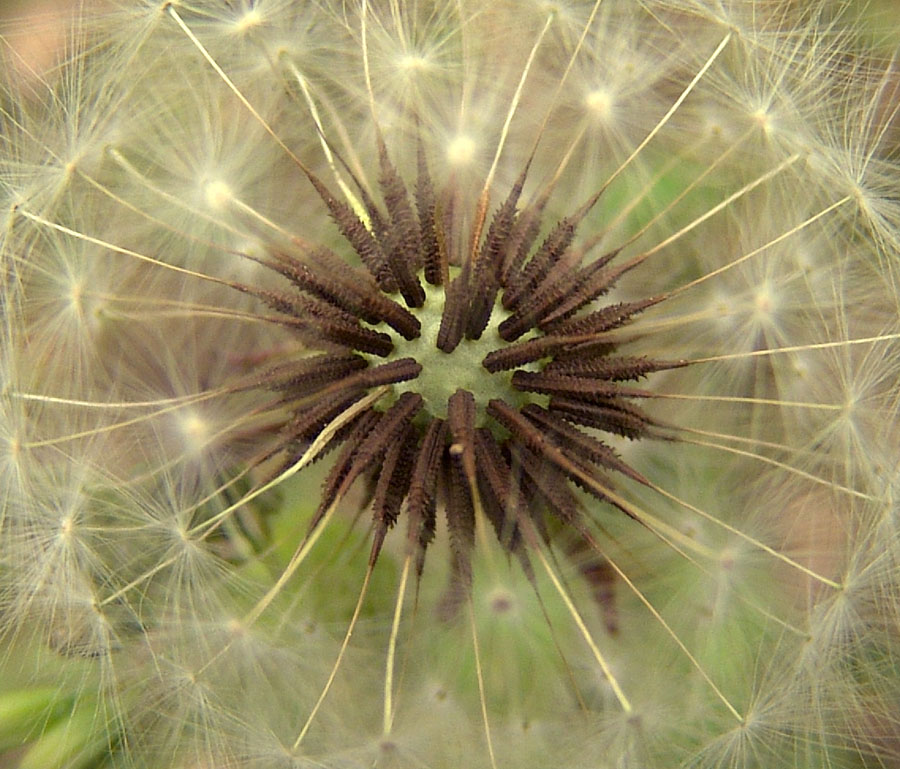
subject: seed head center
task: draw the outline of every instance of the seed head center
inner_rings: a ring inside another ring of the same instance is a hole
[[[432,417],[447,419],[447,401],[458,388],[475,394],[476,410],[476,427],[487,425],[485,407],[490,400],[496,398],[518,405],[524,395],[511,386],[511,372],[505,371],[491,374],[481,363],[490,352],[506,345],[497,332],[497,325],[509,314],[496,302],[490,319],[482,336],[478,340],[463,339],[450,354],[436,347],[444,303],[444,287],[427,285],[425,305],[412,311],[421,323],[421,335],[411,341],[396,336],[394,350],[388,359],[413,358],[423,367],[417,379],[395,385],[394,389],[398,395],[406,391],[418,392],[424,398],[424,407]]]

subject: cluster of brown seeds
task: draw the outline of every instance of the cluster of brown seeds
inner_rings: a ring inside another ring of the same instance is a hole
[[[528,567],[527,546],[549,535],[550,519],[587,538],[587,527],[573,485],[608,503],[612,472],[646,482],[595,434],[597,430],[635,439],[659,434],[659,425],[632,402],[653,394],[623,383],[682,363],[616,355],[616,345],[606,336],[661,298],[597,306],[597,302],[636,261],[614,268],[615,250],[591,261],[585,259],[593,244],[574,245],[577,227],[597,201],[599,193],[541,237],[542,217],[550,191],[519,208],[527,166],[493,216],[485,233],[464,233],[454,226],[454,190],[436,192],[421,147],[413,196],[379,143],[381,207],[358,185],[364,215],[334,196],[315,174],[306,173],[362,267],[355,267],[324,246],[296,256],[274,250],[262,262],[288,280],[291,288],[273,292],[240,285],[278,313],[271,320],[291,329],[314,354],[268,369],[256,384],[277,392],[292,415],[280,432],[285,468],[295,463],[327,426],[378,387],[394,386],[389,397],[360,410],[341,426],[328,447],[342,446],[326,480],[313,527],[358,478],[368,479],[374,523],[373,564],[387,532],[405,511],[409,541],[421,575],[425,552],[435,535],[438,510],[443,510],[450,536],[454,574],[460,587],[468,586],[477,513],[486,516],[501,543]],[[437,359],[443,376],[459,382],[498,379],[485,393],[459,387],[440,402],[424,384]],[[422,319],[430,312],[434,318],[433,349],[423,361],[401,353],[426,332]],[[454,368],[474,365],[461,351],[477,342],[482,370],[477,376]]]

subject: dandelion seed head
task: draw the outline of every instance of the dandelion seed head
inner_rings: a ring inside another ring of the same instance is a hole
[[[205,449],[210,438],[210,426],[201,414],[188,409],[179,415],[179,429],[184,438],[188,453],[196,455],[201,454]]]
[[[17,471],[23,459],[22,444],[22,437],[13,430],[5,429],[3,442],[4,450],[2,453],[4,460],[2,464],[5,469],[3,474],[5,478],[10,478],[17,477],[21,474]]]
[[[4,87],[0,119],[0,195],[8,211],[0,238],[3,382],[0,431],[0,641],[39,640],[61,682],[104,713],[103,761],[126,765],[363,766],[735,766],[891,762],[882,736],[896,697],[896,525],[898,211],[893,64],[870,53],[847,6],[692,0],[584,3],[193,2],[126,4],[85,21],[58,69]]]
[[[456,166],[465,166],[470,164],[475,157],[477,149],[477,145],[474,139],[469,136],[463,134],[451,138],[447,146],[446,153],[446,158],[451,167]]]
[[[234,26],[236,33],[240,35],[248,34],[255,28],[264,23],[264,16],[259,7],[249,7],[243,14],[236,18]]]
[[[418,70],[428,69],[431,65],[427,57],[420,53],[408,53],[401,56],[398,60],[398,66],[402,69],[412,73]]]
[[[771,136],[777,129],[777,124],[772,115],[764,108],[760,107],[752,113],[752,117],[766,136]]]
[[[770,325],[778,309],[776,302],[776,298],[770,286],[763,285],[757,288],[753,301],[757,322],[763,325]]]
[[[601,88],[596,88],[585,95],[585,103],[586,107],[604,121],[611,121],[613,117],[615,108],[615,100],[612,94],[608,90]]]
[[[231,202],[233,197],[231,189],[226,182],[219,180],[206,181],[202,184],[203,194],[207,205],[214,210],[220,210],[226,208]]]
[[[495,590],[489,598],[490,607],[493,612],[500,615],[515,611],[515,604],[514,597],[506,591],[502,590]]]

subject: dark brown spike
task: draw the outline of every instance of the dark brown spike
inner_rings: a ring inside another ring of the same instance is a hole
[[[532,372],[518,370],[513,373],[511,380],[513,387],[522,391],[533,392],[568,397],[595,403],[602,403],[608,399],[620,397],[637,397],[650,398],[656,395],[651,391],[620,386],[601,379],[561,375],[550,372]]]
[[[620,276],[630,269],[628,265],[614,269],[608,268],[608,263],[618,255],[620,249],[616,249],[604,255],[590,264],[583,267],[575,277],[574,284],[560,302],[541,318],[543,323],[550,324],[567,319],[587,304],[605,294],[614,286]]]
[[[503,296],[503,305],[508,309],[513,309],[543,281],[553,266],[563,255],[570,246],[575,234],[575,225],[570,218],[563,218],[547,236],[541,245],[529,260],[522,271],[511,275]]]
[[[420,308],[424,305],[426,297],[424,290],[417,277],[414,268],[403,254],[403,247],[396,245],[394,237],[389,237],[384,244],[385,251],[388,255],[388,261],[401,294],[408,307]]]
[[[498,325],[498,332],[505,341],[512,341],[536,326],[537,322],[561,302],[575,284],[576,274],[569,263],[570,259],[562,259],[552,267],[542,283],[531,295],[518,303],[513,313]]]
[[[310,317],[306,319],[287,317],[275,319],[280,324],[290,328],[312,343],[329,343],[385,358],[394,350],[393,339],[387,334],[362,327],[359,323],[352,324],[345,322],[323,318]]]
[[[477,256],[473,272],[472,288],[465,336],[470,339],[479,339],[489,321],[500,285],[500,275],[510,234],[516,218],[518,204],[530,165],[530,158],[510,191],[509,195],[493,216],[487,233]]]
[[[352,181],[361,199],[364,208],[369,219],[371,232],[379,239],[383,238],[388,229],[383,215],[369,193],[367,188],[341,152],[322,131],[317,129],[318,136],[328,147]],[[307,170],[306,173],[309,178],[311,172]]]
[[[634,520],[634,515],[625,507],[607,495],[603,490],[613,490],[609,479],[579,457],[570,456],[552,441],[549,436],[526,417],[499,399],[493,399],[488,403],[487,413],[511,433],[513,439],[557,466],[576,484],[590,494],[613,505]]]
[[[274,253],[274,259],[260,262],[292,281],[297,287],[371,324],[385,322],[410,341],[420,334],[420,322],[403,307],[389,298],[373,283],[368,275],[343,262],[327,249],[320,249],[309,257],[309,264],[283,253]]]
[[[608,356],[614,354],[622,341],[611,341],[607,339],[593,339],[589,336],[590,341],[574,342],[560,347],[554,352],[553,362],[559,362]],[[565,339],[578,339],[578,337],[561,337]]]
[[[626,381],[639,379],[650,373],[682,367],[688,365],[686,361],[664,361],[652,359],[642,356],[638,357],[620,356],[604,356],[600,357],[584,356],[584,357],[550,361],[545,367],[544,371],[559,374],[597,378],[612,381]]]
[[[438,609],[439,614],[445,621],[455,617],[463,601],[470,595],[472,583],[471,554],[474,547],[475,520],[473,503],[463,469],[455,462],[444,466],[445,484],[447,492],[446,517],[451,555],[451,569],[450,582],[440,602]]]
[[[368,388],[373,388],[389,384],[393,384],[414,379],[422,372],[422,365],[412,357],[406,357],[368,368],[356,376],[361,384]]]
[[[549,234],[541,246],[534,254],[521,272],[511,274],[507,291],[504,296],[504,306],[513,310],[520,301],[528,296],[546,277],[552,268],[569,249],[574,238],[577,228],[602,195],[602,189],[592,196],[571,216],[563,218]],[[579,254],[575,255],[580,259]]]
[[[500,333],[504,339],[513,340],[534,326],[554,320],[566,319],[586,304],[609,290],[619,273],[624,272],[627,267],[615,272],[604,267],[619,251],[612,251],[585,267],[576,268],[582,257],[581,252],[569,254],[555,265],[532,294],[524,298],[516,307],[514,314],[501,324]]]
[[[620,344],[631,340],[617,340],[613,341],[607,338],[592,339],[588,336],[591,341],[574,343],[558,349],[552,360],[562,362],[584,358],[601,358],[607,355],[614,355]],[[561,337],[565,339],[577,339],[580,337]]]
[[[265,290],[239,284],[235,284],[236,289],[258,299],[271,309],[288,316],[304,316],[304,309],[301,303],[302,297],[297,294],[279,290]],[[306,297],[306,301],[311,304],[316,301]],[[320,314],[325,314],[323,309]]]
[[[548,336],[531,339],[495,350],[485,356],[481,364],[491,373],[507,370],[548,357],[570,343],[564,340]]]
[[[418,319],[403,307],[395,302],[384,294],[378,294],[370,297],[360,297],[360,305],[368,314],[376,316],[400,334],[407,340],[417,339],[421,333],[421,325]]]
[[[247,286],[236,284],[237,289],[257,298],[271,308],[282,314],[302,321],[311,318],[320,318],[339,321],[348,324],[354,324],[359,321],[355,316],[341,309],[337,306],[306,295],[278,290],[259,289]]]
[[[390,218],[391,230],[402,234],[395,242],[406,262],[407,269],[414,272],[421,266],[418,262],[421,244],[416,219],[406,186],[391,159],[383,139],[379,134],[377,138],[380,175],[379,176],[379,186]]]
[[[420,243],[421,254],[424,265],[424,278],[430,285],[441,285],[442,281],[440,255],[435,218],[436,204],[434,189],[428,168],[423,144],[420,135],[417,139],[417,164],[416,205],[419,221]]]
[[[419,337],[420,325],[416,317],[400,304],[386,295],[374,279],[366,272],[355,268],[336,256],[327,249],[319,249],[310,254],[310,259],[314,260],[318,271],[323,272],[341,283],[347,290],[355,293],[361,306],[368,316],[360,315],[363,319],[373,323],[383,320],[409,340]],[[368,320],[370,315],[376,320]]]
[[[597,334],[612,330],[626,324],[635,315],[662,301],[666,297],[660,296],[646,299],[609,305],[584,316],[577,316],[558,322],[542,322],[538,325],[543,331],[559,335]]]
[[[470,392],[458,388],[448,400],[447,409],[448,421],[452,443],[450,447],[451,455],[461,457],[464,470],[471,481],[475,480],[474,447],[476,407],[474,396]]]
[[[306,247],[302,263],[306,264],[318,274],[340,282],[347,289],[366,294],[382,295],[381,290],[373,277],[366,269],[349,264],[345,259],[329,248],[322,246]],[[275,254],[280,255],[281,251]]]
[[[391,162],[383,139],[378,136],[378,150],[380,170],[379,184],[390,219],[390,229],[382,239],[382,249],[402,295],[409,307],[421,307],[425,301],[425,293],[416,276],[420,240],[415,219],[405,185]]]
[[[379,471],[372,502],[373,517],[376,529],[388,529],[394,526],[399,515],[402,503],[410,484],[410,475],[409,470],[415,455],[417,435],[411,425],[407,425],[399,439],[391,444],[386,451]]]
[[[549,463],[538,454],[522,444],[515,444],[511,451],[514,465],[523,468],[525,475],[524,480],[530,485],[529,498],[533,500],[535,496],[540,496],[551,514],[567,526],[580,523],[582,519],[581,507],[578,499],[568,485],[566,476],[556,465]],[[530,505],[529,510],[533,520],[536,516],[535,505]]]
[[[357,385],[348,387],[332,392],[317,396],[315,404],[299,412],[285,427],[284,434],[287,440],[311,441],[333,420],[341,413],[363,397],[365,389]]]
[[[272,258],[259,260],[259,263],[288,279],[299,289],[338,308],[356,315],[362,315],[350,291],[331,276],[322,273],[311,265],[283,252],[272,252]],[[377,318],[363,317],[367,322],[377,322]],[[349,264],[343,267],[348,271],[354,270]]]
[[[543,192],[538,200],[524,208],[516,219],[509,237],[503,264],[501,268],[501,283],[505,286],[510,282],[514,276],[519,274],[540,232],[542,216],[550,197],[550,189]],[[511,309],[504,294],[501,298],[501,302],[506,309]]]
[[[360,443],[371,431],[378,422],[380,415],[372,409],[368,409],[360,417],[349,434],[337,459],[327,475],[322,488],[320,503],[308,526],[308,533],[312,532],[338,497],[342,494],[345,487],[344,481],[356,460]]]
[[[428,424],[412,469],[407,501],[408,527],[408,537],[410,548],[418,551],[417,574],[421,576],[424,554],[435,533],[435,515],[439,470],[445,447],[445,438],[448,424],[442,419],[432,419]]]
[[[472,289],[474,293],[470,300],[467,315],[465,335],[468,339],[479,339],[483,333],[490,319],[499,287],[497,280],[489,274],[485,274],[480,280],[477,275],[472,283]]]
[[[357,177],[346,162],[341,158],[342,164],[352,178],[369,220],[369,225],[368,229],[380,244],[389,232],[390,228],[385,219],[381,211],[374,201],[366,188]]]
[[[470,261],[464,253],[464,249],[469,243],[469,239],[462,233],[462,224],[466,217],[466,211],[462,210],[462,196],[458,180],[453,173],[448,182],[444,187],[438,200],[436,212],[438,241],[441,253],[442,280],[445,287],[450,281],[449,266],[456,266],[462,268],[470,265]]]
[[[533,158],[529,158],[516,180],[513,184],[507,197],[497,210],[494,215],[477,257],[477,264],[484,264],[492,275],[499,279],[505,257],[510,235],[516,221],[518,205],[530,167]]]
[[[329,384],[367,367],[369,363],[363,358],[354,354],[341,355],[324,354],[289,362],[273,367],[264,372],[254,385],[256,387],[265,387],[276,391],[291,390],[302,386],[304,396],[315,392]]]
[[[334,381],[311,393],[297,393],[295,400],[303,401],[312,396],[312,405],[297,411],[297,415],[288,427],[298,430],[305,424],[312,431],[319,431],[339,413],[339,404],[346,403],[345,407],[361,397],[366,390],[384,385],[393,384],[414,379],[421,371],[421,365],[412,358],[404,358],[375,366],[371,366]],[[324,422],[319,418],[323,412],[330,415]],[[307,435],[304,430],[296,435]]]
[[[517,549],[521,544],[521,536],[516,522],[523,500],[520,492],[512,489],[510,468],[490,430],[486,428],[478,428],[475,432],[475,455],[479,470],[479,488],[487,517],[490,521],[501,544],[510,551]]]
[[[566,553],[586,579],[599,606],[608,632],[614,634],[618,632],[618,625],[614,591],[610,582],[611,569],[606,560],[599,555],[594,541],[588,533],[587,525],[578,500],[568,487],[565,476],[556,467],[550,466],[523,447],[516,447],[516,460],[525,468],[528,480],[534,488],[533,494],[544,497],[548,510],[565,526],[571,528],[576,536],[566,542]]]
[[[355,315],[342,309],[336,305],[301,294],[293,297],[294,309],[293,316],[302,320],[312,318],[338,322],[343,325],[354,326],[359,325],[359,318]]]
[[[387,260],[375,238],[363,222],[349,206],[335,198],[320,180],[308,171],[307,176],[326,206],[345,239],[350,243],[364,265],[375,279],[381,289],[387,293],[392,293],[397,290],[396,282]],[[368,216],[372,217],[372,210]]]
[[[359,445],[353,464],[342,483],[340,493],[342,493],[390,447],[405,431],[423,405],[422,395],[411,392],[404,392],[390,408],[382,414],[378,422]]]
[[[285,433],[288,438],[294,440],[313,440],[325,427],[331,421],[361,398],[369,388],[415,379],[422,369],[421,365],[411,358],[403,358],[369,368],[335,382],[317,395],[313,405],[298,411],[296,415],[287,425]]]
[[[545,436],[536,428],[517,410],[500,399],[490,399],[486,411],[494,420],[508,431],[516,441],[541,454],[547,443]]]
[[[549,406],[550,410],[571,422],[622,436],[632,440],[651,436],[648,428],[657,426],[656,422],[641,410],[619,399],[610,399],[600,404],[593,404],[569,398],[552,397]]]
[[[527,404],[521,412],[534,423],[552,435],[554,439],[569,455],[623,474],[645,485],[649,485],[646,479],[626,463],[605,443],[581,431],[563,419],[535,404]]]
[[[466,314],[468,306],[468,272],[465,268],[445,289],[445,297],[440,326],[436,342],[436,347],[446,353],[450,353],[455,349],[462,339],[466,324]]]
[[[276,479],[293,466],[303,457],[308,450],[312,441],[299,435],[291,435],[289,427],[297,422],[293,421],[281,429],[281,440],[276,448],[261,457],[259,465],[279,453],[283,453],[283,459],[271,470],[260,479],[260,486]],[[342,445],[359,421],[362,413],[358,413],[345,421],[332,437],[309,461],[315,463]]]

